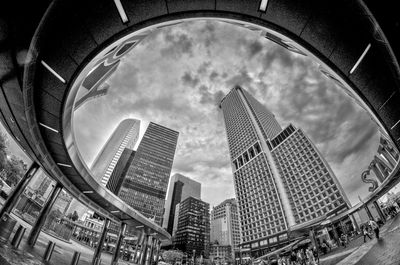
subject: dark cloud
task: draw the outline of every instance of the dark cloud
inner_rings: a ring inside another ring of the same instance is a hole
[[[216,31],[215,24],[209,21],[208,20],[205,24],[204,22],[204,27],[200,30],[200,34],[202,34],[205,36],[204,39],[204,45],[208,50],[214,43],[214,45],[216,44],[218,40],[216,36]]]
[[[207,61],[203,63],[199,66],[199,67],[197,71],[198,74],[203,75],[201,74],[206,74],[211,66],[211,61]]]
[[[183,85],[193,87],[193,88],[197,86],[198,85],[200,81],[198,77],[196,77],[192,76],[189,72],[185,72],[183,76],[181,78]]]
[[[270,69],[273,63],[276,62],[280,64],[280,66],[285,67],[292,67],[294,63],[294,61],[290,53],[285,48],[275,45],[277,46],[274,46],[270,49],[262,56],[260,56],[260,59],[263,66],[264,71]]]
[[[336,163],[340,163],[344,161],[348,156],[362,153],[372,144],[370,140],[376,140],[377,132],[376,128],[370,125],[370,123],[365,121],[357,122],[355,121],[350,129],[346,130],[346,134],[352,136],[342,141],[338,140],[339,144],[338,148],[336,148],[333,152],[329,153],[329,158],[333,160]]]
[[[210,81],[213,82],[217,77],[218,79],[219,73],[218,72],[214,70],[214,72],[213,70],[209,77]]]
[[[208,87],[205,85],[201,85],[198,90],[199,90],[200,98],[199,102],[202,104],[210,104],[213,106],[218,107],[222,98],[226,95],[225,94],[223,91],[219,90],[215,92],[210,92],[209,87]]]
[[[250,42],[250,46],[249,44],[248,47],[249,57],[252,58],[256,55],[260,53],[262,51],[263,47],[263,46],[260,41],[255,41],[251,43]]]
[[[185,34],[175,34],[171,33],[165,35],[164,39],[166,43],[166,47],[160,50],[160,54],[163,56],[167,57],[171,57],[175,59],[182,57],[182,55],[187,55],[192,56],[193,54],[193,39],[189,37]]]

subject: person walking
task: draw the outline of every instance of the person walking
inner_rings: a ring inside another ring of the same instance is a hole
[[[367,227],[365,224],[362,229],[364,238],[364,244],[366,241],[366,237],[367,235],[369,239],[373,239],[370,237],[369,231],[368,233]]]
[[[318,249],[315,245],[312,250],[316,264],[319,264],[320,262],[319,256]]]
[[[313,251],[312,253],[311,247],[307,248],[306,250],[307,264],[311,265],[315,265],[315,261]]]
[[[371,219],[369,222],[369,224],[372,230],[374,230],[376,238],[379,239],[379,227],[377,223],[373,220]]]

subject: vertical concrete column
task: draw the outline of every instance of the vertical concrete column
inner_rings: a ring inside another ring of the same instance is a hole
[[[120,248],[125,236],[126,228],[127,227],[126,223],[121,223],[121,227],[119,233],[116,245],[113,256],[111,265],[116,265],[118,264],[118,260],[120,251]]]
[[[140,249],[139,250],[139,245],[141,245],[144,239],[144,232],[142,232],[141,232],[139,237],[138,235],[138,238],[136,242],[136,245],[134,253],[133,262],[136,263],[137,263],[138,256],[139,256],[138,252]]]
[[[29,246],[33,247],[35,244],[38,238],[42,228],[49,213],[56,200],[62,189],[62,185],[58,182],[53,190],[52,190],[49,198],[45,204],[40,212],[38,217],[35,223],[32,227],[27,242]]]
[[[140,259],[138,264],[140,265],[144,265],[145,263],[147,252],[148,243],[149,239],[150,236],[146,234],[145,237],[145,239],[142,246],[141,252]]]
[[[158,263],[159,257],[161,246],[161,242],[162,241],[158,240],[156,242],[157,249],[156,247],[155,263],[156,264]]]
[[[353,224],[353,225],[357,231],[360,231],[360,228],[358,224],[355,219],[354,215],[352,214],[350,214],[349,217],[350,217]]]
[[[12,209],[13,209],[21,195],[25,189],[31,179],[35,174],[39,168],[39,165],[35,162],[33,162],[22,178],[10,194],[4,204],[1,210],[0,211],[0,218],[5,212],[10,213]]]
[[[386,221],[385,216],[382,211],[378,203],[376,202],[378,201],[374,201],[373,203],[379,215],[380,218],[384,223],[385,219]]]
[[[111,221],[107,218],[106,217],[103,227],[98,244],[97,245],[94,252],[92,262],[93,265],[99,264],[98,261],[99,261],[101,256],[101,252],[104,242],[108,229],[110,222]]]
[[[150,239],[149,253],[148,253],[145,263],[145,265],[152,265],[154,260],[153,256],[154,252],[153,254],[155,239],[155,238],[151,236]]]
[[[373,217],[367,204],[364,204],[364,207],[366,211],[369,218],[369,219],[374,220],[375,220]]]

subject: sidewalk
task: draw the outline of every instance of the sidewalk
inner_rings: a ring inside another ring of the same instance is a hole
[[[362,234],[357,237],[349,242],[348,246],[345,248],[341,246],[333,250],[326,255],[320,258],[320,264],[323,265],[352,265],[358,262],[375,246],[378,241],[373,237],[371,241],[368,237],[366,243],[364,243]],[[381,229],[380,235],[385,236],[398,222],[397,216],[395,218],[388,220],[384,226]],[[370,263],[373,264],[392,264],[390,263]],[[359,265],[364,264],[363,262]],[[399,237],[396,241],[400,239]]]
[[[28,223],[24,222],[23,220],[12,214],[12,215],[18,222],[14,230],[14,233],[19,224],[21,224],[27,228],[19,248],[17,249],[13,248],[10,244],[0,244],[0,264],[3,265],[70,265],[74,252],[78,250],[81,254],[79,265],[90,265],[93,257],[93,249],[77,243],[73,241],[69,242],[62,241],[45,233],[40,233],[36,246],[32,248],[26,244],[26,241],[30,231],[31,227]],[[54,241],[56,245],[52,256],[50,262],[44,263],[42,260],[43,255],[49,241]],[[101,258],[103,260],[102,264],[111,264],[111,255],[107,253],[102,253]],[[13,235],[9,238],[11,239]]]
[[[396,217],[386,222],[386,224],[381,228],[380,235],[380,239],[378,240],[375,238],[366,242],[356,249],[349,255],[342,260],[338,265],[355,265],[353,264],[365,265],[369,264],[373,265],[380,264],[384,265],[399,264],[398,262],[392,261],[393,256],[387,255],[387,251],[395,256],[397,255],[398,261],[400,261],[400,248],[398,247],[398,243],[400,238],[399,234],[393,233],[392,229],[398,228],[400,224],[400,218],[398,214]],[[388,246],[392,246],[389,249]]]

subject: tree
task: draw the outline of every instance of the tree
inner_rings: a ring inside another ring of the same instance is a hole
[[[0,133],[0,170],[1,170],[6,168],[7,160],[7,148],[8,142],[7,135],[1,132]]]
[[[78,220],[79,218],[79,216],[77,212],[75,210],[74,212],[71,217],[71,218],[74,222]]]
[[[13,186],[14,186],[19,182],[26,171],[27,170],[27,166],[24,162],[24,161],[20,159],[13,155],[7,160],[6,169],[7,174],[7,178],[5,181],[8,185]]]
[[[172,264],[178,259],[182,259],[184,255],[182,251],[178,250],[168,250],[164,252],[163,251],[162,257],[167,263],[171,263]]]

